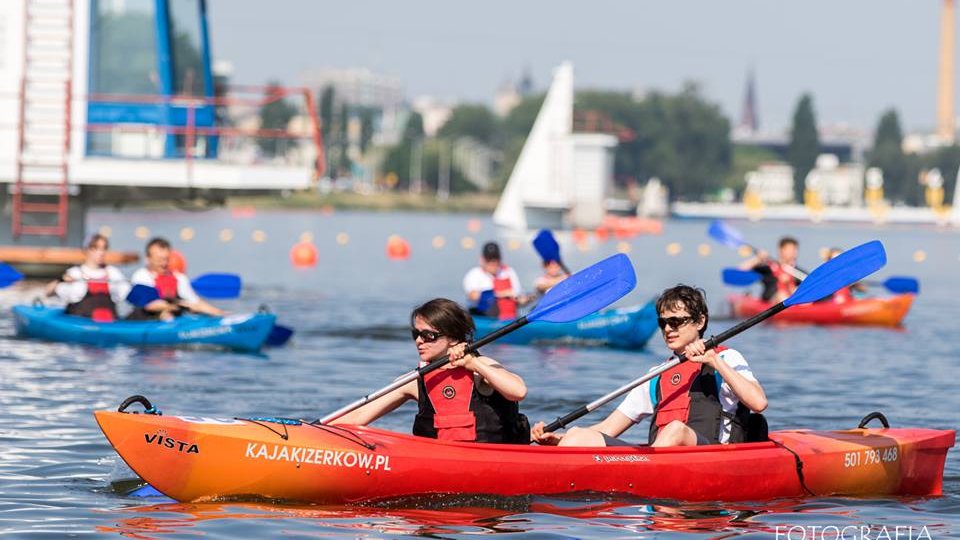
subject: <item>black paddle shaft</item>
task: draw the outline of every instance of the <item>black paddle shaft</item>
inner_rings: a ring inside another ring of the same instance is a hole
[[[564,427],[589,413],[629,390],[651,379],[657,375],[687,360],[685,355],[681,354],[655,372],[650,373],[634,382],[575,410],[568,414],[555,420],[544,427],[544,432],[552,432]],[[782,301],[764,311],[738,324],[715,336],[710,337],[704,344],[707,350],[712,349],[731,338],[788,308]]]

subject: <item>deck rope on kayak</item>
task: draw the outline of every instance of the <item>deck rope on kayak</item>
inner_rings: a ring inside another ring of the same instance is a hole
[[[816,495],[813,491],[808,488],[805,482],[803,471],[803,463],[799,455],[781,442],[770,438],[770,442],[771,442],[787,451],[793,455],[795,462],[796,470],[799,482],[804,491],[811,497],[815,497]]]
[[[315,422],[303,423],[304,426],[309,426],[326,432],[332,435],[338,436],[372,451],[376,449],[376,445],[365,440],[359,435],[348,429],[335,425],[322,424],[317,421]]]
[[[286,426],[295,425],[300,425],[303,423],[299,420],[286,418],[270,417],[262,417],[240,418],[237,417],[236,419],[250,422],[265,428],[278,435],[284,440],[289,440],[289,434]],[[278,424],[283,426],[283,431],[282,433],[267,424]]]

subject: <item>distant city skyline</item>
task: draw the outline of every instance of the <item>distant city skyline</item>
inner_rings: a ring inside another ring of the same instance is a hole
[[[208,0],[214,59],[231,61],[234,82],[259,84],[273,78],[289,85],[301,84],[304,72],[326,68],[364,67],[401,80],[410,101],[423,94],[452,101],[480,102],[491,106],[497,89],[508,78],[517,81],[528,66],[537,90],[546,90],[553,68],[565,60],[573,61],[577,88],[599,88],[632,92],[650,90],[677,91],[689,80],[699,84],[706,99],[718,104],[735,127],[741,116],[748,72],[754,71],[757,111],[763,131],[779,132],[789,128],[797,100],[803,92],[812,92],[818,120],[823,125],[845,124],[872,133],[883,111],[895,107],[906,131],[933,131],[936,119],[936,79],[940,2],[909,0],[806,0],[802,2],[675,0],[660,3],[599,0],[592,3],[536,0],[518,3],[495,0],[472,6],[436,0],[413,2],[318,2],[307,0]]]

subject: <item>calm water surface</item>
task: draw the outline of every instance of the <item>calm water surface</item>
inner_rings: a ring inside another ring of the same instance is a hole
[[[423,536],[457,538],[493,533],[521,537],[773,537],[788,526],[867,526],[876,534],[900,526],[901,539],[918,538],[924,527],[931,538],[960,537],[960,458],[955,450],[948,456],[943,497],[927,499],[821,499],[728,504],[686,504],[577,495],[566,498],[420,500],[385,506],[335,507],[256,504],[176,504],[164,499],[141,499],[122,495],[132,476],[97,429],[91,411],[114,408],[129,394],[145,394],[163,411],[221,416],[271,415],[314,418],[387,383],[413,366],[417,358],[406,332],[407,312],[417,303],[438,295],[459,298],[461,276],[476,260],[479,243],[499,236],[486,217],[346,212],[332,214],[200,212],[95,213],[90,216],[90,230],[109,225],[115,249],[142,249],[137,227],[171,237],[188,258],[190,274],[218,271],[240,272],[246,283],[244,298],[223,304],[230,310],[252,309],[266,303],[297,332],[292,345],[257,356],[194,350],[95,348],[14,339],[10,316],[0,317],[0,532],[19,537],[101,536],[106,537],[375,537]],[[731,342],[745,354],[768,393],[770,427],[848,428],[873,409],[885,412],[895,426],[957,428],[960,418],[956,377],[960,347],[957,331],[960,318],[960,236],[954,232],[920,229],[803,225],[788,230],[778,224],[741,226],[753,243],[772,247],[780,234],[789,232],[801,239],[801,264],[814,268],[820,247],[849,246],[878,237],[886,243],[890,261],[879,277],[900,274],[919,276],[923,288],[902,330],[760,326]],[[657,337],[646,352],[629,352],[564,348],[490,347],[485,351],[522,375],[530,387],[524,410],[533,419],[552,419],[622,384],[666,355]],[[681,282],[704,286],[716,315],[727,292],[719,281],[719,268],[736,263],[739,256],[713,243],[705,256],[697,248],[707,242],[704,222],[668,222],[662,236],[594,242],[582,250],[561,238],[568,267],[580,268],[627,247],[638,273],[638,288],[621,304],[643,303],[665,287]],[[508,261],[529,285],[540,264],[527,239],[501,237]],[[295,271],[289,263],[288,251],[303,231],[313,232],[321,260],[315,269]],[[399,233],[411,243],[412,255],[408,261],[388,261],[384,255],[387,236]],[[0,292],[3,309],[34,298],[37,284],[23,284]],[[407,432],[415,408],[408,405],[377,424]],[[628,432],[628,439],[644,441],[646,426]],[[184,226],[196,232],[190,242],[178,240]],[[680,245],[679,255],[666,254],[673,241]],[[479,220],[480,231],[469,232],[470,219]],[[227,243],[219,238],[225,228],[234,235]],[[717,319],[713,332],[731,324]],[[254,231],[262,231],[265,241],[253,241]],[[916,251],[924,250],[925,260],[916,262]],[[465,250],[466,237],[478,245]]]

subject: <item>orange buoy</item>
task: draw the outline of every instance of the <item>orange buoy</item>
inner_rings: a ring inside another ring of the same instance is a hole
[[[572,232],[572,238],[575,243],[584,243],[587,239],[587,234],[585,230],[579,229],[574,229]]]
[[[598,226],[594,232],[595,237],[599,241],[606,241],[609,237],[609,230],[601,225],[599,228]]]
[[[469,232],[476,233],[480,231],[482,227],[482,224],[480,220],[475,218],[473,218],[468,221],[467,227]]]
[[[408,241],[397,235],[391,235],[388,239],[386,249],[387,257],[392,260],[404,260],[409,258],[411,250]]]
[[[168,263],[168,269],[173,272],[186,273],[187,264],[184,255],[176,250],[171,249],[170,251]]]
[[[290,253],[291,262],[295,268],[304,268],[316,266],[318,259],[318,253],[316,248],[312,242],[308,241],[300,241],[291,248]]]

